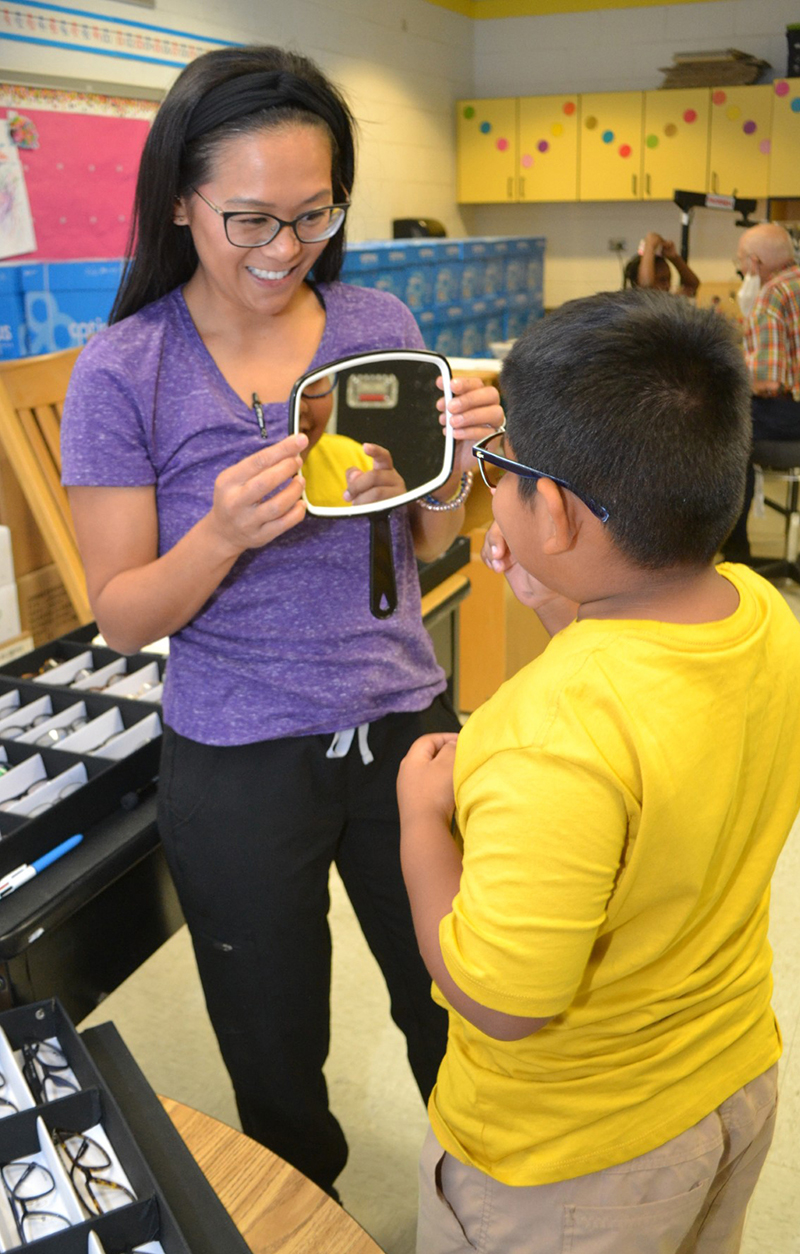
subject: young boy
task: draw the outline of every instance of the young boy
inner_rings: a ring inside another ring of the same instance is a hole
[[[428,1107],[432,1126],[422,1157],[418,1253],[573,1254],[733,1254],[739,1247],[745,1209],[772,1137],[781,1039],[773,1014],[767,922],[770,877],[800,804],[800,626],[774,588],[745,567],[712,564],[740,507],[749,450],[749,386],[741,355],[723,319],[656,293],[633,291],[570,302],[519,340],[502,370],[508,435],[483,442],[495,520],[486,555],[553,636],[544,653],[508,682],[454,735],[427,736],[413,745],[398,776],[403,865],[420,948],[450,1021],[448,1048]],[[454,808],[464,856],[450,833]]]

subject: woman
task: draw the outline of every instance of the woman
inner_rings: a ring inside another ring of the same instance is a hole
[[[330,964],[327,873],[334,860],[391,992],[393,1016],[407,1037],[410,1063],[426,1098],[443,1055],[446,1027],[418,955],[400,871],[395,781],[399,761],[420,732],[458,726],[442,695],[446,683],[421,622],[415,554],[428,559],[449,545],[461,522],[460,475],[471,463],[471,443],[503,420],[496,391],[473,380],[458,382],[451,412],[458,443],[455,472],[434,501],[397,511],[392,522],[399,608],[389,620],[372,618],[367,596],[369,529],[366,520],[305,518],[300,470],[308,436],[285,437],[289,391],[299,374],[352,352],[422,344],[411,313],[390,295],[337,284],[354,167],[351,117],[339,94],[309,60],[273,47],[215,49],[186,68],[160,107],[143,154],[136,196],[136,249],[116,303],[111,327],[93,338],[76,363],[62,422],[63,469],[96,620],[111,646],[128,653],[165,634],[173,638],[163,709],[166,723],[159,792],[161,834],[192,937],[210,1015],[235,1088],[243,1130],[287,1159],[330,1192],[348,1154],[342,1131],[328,1109],[322,1067],[328,1049]]]

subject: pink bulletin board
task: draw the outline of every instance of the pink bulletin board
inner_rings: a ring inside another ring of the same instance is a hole
[[[38,250],[19,260],[54,260],[116,258],[124,255],[128,241],[139,160],[156,104],[68,92],[0,87],[0,115],[9,119],[13,138],[17,139],[33,220]]]

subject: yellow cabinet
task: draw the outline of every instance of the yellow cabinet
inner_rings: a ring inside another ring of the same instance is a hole
[[[764,197],[768,194],[771,116],[774,93],[772,83],[758,86],[711,88],[711,117],[708,190],[714,193],[750,198]]]
[[[710,94],[708,89],[657,90],[644,94],[643,198],[649,200],[673,200],[674,190],[706,191],[710,112]]]
[[[772,197],[800,197],[800,78],[778,79],[772,84],[773,96],[772,127],[771,125],[768,195]]]
[[[642,198],[641,173],[643,94],[638,92],[581,95],[579,198],[584,201],[636,200]]]
[[[458,200],[462,203],[492,203],[517,200],[517,98],[493,99],[464,100],[457,102],[457,170]]]
[[[578,170],[579,96],[556,96],[526,97],[519,99],[519,125],[518,200],[531,202],[576,201],[578,192]]]

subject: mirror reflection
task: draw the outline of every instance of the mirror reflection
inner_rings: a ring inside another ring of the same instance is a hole
[[[435,380],[445,372],[449,384],[447,365],[443,358],[405,350],[403,354],[372,354],[332,364],[304,378],[295,389],[293,404],[293,429],[307,434],[309,441],[303,468],[309,508],[353,513],[411,499],[446,479],[452,460],[452,439],[440,424],[436,402],[443,395]]]

